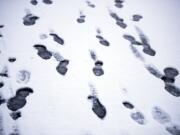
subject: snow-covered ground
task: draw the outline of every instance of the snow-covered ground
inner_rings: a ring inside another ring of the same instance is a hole
[[[29,0],[0,0],[0,35],[0,81],[1,85],[0,92],[0,135],[111,135],[180,135],[180,88],[180,75],[178,75],[180,68],[180,49],[179,45],[180,41],[180,25],[180,0],[126,0],[120,4],[115,4],[115,0],[52,0],[52,3],[47,4],[48,0],[37,0],[37,4],[33,5]],[[132,16],[136,14],[143,17],[138,21],[133,20]],[[131,40],[131,42],[138,41],[140,45],[131,45],[127,39]],[[98,73],[93,73],[95,62],[99,71]],[[28,20],[28,14],[36,19],[34,20]],[[94,59],[91,58],[90,52],[96,55]],[[147,38],[149,39],[149,43],[145,44]],[[143,52],[143,47],[148,50]],[[128,35],[133,35],[134,39]],[[166,76],[164,71],[167,71]],[[116,22],[120,23],[118,26]]]

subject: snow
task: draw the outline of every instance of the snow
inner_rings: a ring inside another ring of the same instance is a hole
[[[21,135],[167,135],[172,134],[165,129],[174,125],[180,125],[180,111],[178,108],[180,105],[179,97],[175,97],[164,89],[165,84],[162,80],[150,74],[145,67],[147,65],[154,65],[162,74],[165,67],[173,67],[180,71],[180,49],[179,45],[180,41],[179,35],[180,13],[180,0],[126,0],[123,4],[123,8],[118,8],[114,6],[115,1],[109,0],[89,1],[96,6],[93,8],[88,6],[86,0],[53,0],[53,4],[46,4],[39,0],[37,5],[32,5],[29,0],[25,1],[21,0],[16,1],[12,0],[0,0],[0,24],[5,25],[0,30],[3,37],[0,37],[0,72],[5,66],[8,67],[8,73],[9,77],[0,77],[0,81],[3,81],[5,85],[0,89],[0,94],[6,101],[16,95],[16,91],[20,88],[25,87],[30,87],[35,91],[26,98],[27,103],[24,107],[20,109],[22,116],[14,122],[10,115],[11,111],[7,107],[7,103],[0,105],[0,129],[4,130],[0,135],[8,135],[16,132]],[[140,39],[134,26],[138,26],[145,34],[148,38],[151,46],[156,52],[156,56],[150,56],[142,52],[142,46],[134,46],[142,56],[144,60],[139,59],[132,53],[129,42],[123,38],[124,33],[132,35],[140,42]],[[69,60],[68,70],[66,74],[62,75],[57,72],[56,68],[59,63],[53,56],[51,59],[45,60],[37,55],[37,51],[33,46],[36,44],[43,44],[52,53],[57,52],[65,59]],[[89,84],[93,85],[98,98],[102,104],[105,106],[107,113],[104,119],[100,119],[92,110],[92,102],[86,98],[92,94]],[[170,117],[171,121],[165,124],[161,124],[153,118],[152,109],[156,106],[161,107]],[[97,59],[103,61],[104,76],[95,76],[92,70],[94,66],[95,61],[91,59],[89,50],[94,50],[97,55]],[[35,24],[31,26],[25,26],[23,23],[23,17],[29,12],[39,17]],[[116,21],[109,15],[109,11],[117,13],[127,24],[127,28],[123,29],[116,25]],[[23,70],[30,71],[30,76],[28,82],[24,83],[18,83],[17,73]],[[139,124],[131,118],[131,114],[137,112],[142,112],[146,120],[145,124]],[[101,45],[96,37],[98,28],[101,32],[101,36],[109,42],[110,46],[105,46]],[[57,33],[64,41],[64,45],[57,44],[48,33]],[[136,107],[131,110],[123,106],[122,101],[129,101]],[[144,17],[137,22],[132,20],[133,14],[139,14]],[[180,88],[180,76],[176,76],[174,85]],[[77,20],[82,14],[86,16],[84,23],[78,23]],[[8,61],[8,57],[15,57],[16,61],[12,63]]]

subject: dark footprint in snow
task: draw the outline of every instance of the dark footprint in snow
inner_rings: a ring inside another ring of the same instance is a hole
[[[39,17],[34,15],[30,13],[29,13],[24,17],[23,18],[23,23],[25,26],[29,26],[34,25],[39,18]]]
[[[154,50],[149,46],[147,46],[145,45],[143,49],[143,51],[146,55],[147,54],[151,56],[155,56],[156,55],[156,51]]]
[[[130,109],[134,109],[134,105],[128,101],[123,101],[122,103],[126,108]]]
[[[11,112],[11,114],[10,115],[13,120],[16,120],[21,117],[21,112],[19,111],[15,112]]]
[[[104,71],[101,67],[97,66],[99,67],[94,67],[93,69],[93,73],[97,76],[102,76],[104,73]]]
[[[65,60],[67,59],[60,61],[60,62],[56,68],[57,72],[61,74],[61,75],[65,75],[67,73],[68,69],[67,67],[69,63],[69,60]]]
[[[110,16],[117,21],[121,21],[122,22],[125,20],[121,18],[117,15],[117,14],[111,11],[109,11]]]
[[[110,46],[110,44],[107,40],[103,39],[99,41],[99,43],[105,46]]]
[[[80,12],[80,16],[81,17],[77,18],[77,22],[80,23],[84,23],[85,22],[85,18],[86,16],[82,14],[84,13]]]
[[[64,45],[64,40],[56,34],[55,33],[51,33],[48,35],[52,36],[54,41],[61,45]]]
[[[33,5],[37,5],[38,3],[38,1],[36,0],[32,0],[29,2]]]
[[[43,0],[43,3],[48,4],[52,4],[54,2],[51,0]]]
[[[165,75],[170,78],[174,78],[179,75],[179,71],[175,68],[171,67],[166,67],[164,70]]]
[[[179,88],[174,85],[170,83],[165,83],[165,90],[166,90],[172,95],[176,97],[179,97],[180,95],[180,88]]]
[[[91,1],[86,1],[87,5],[92,8],[95,8],[95,5],[90,2]]]
[[[132,112],[130,116],[131,116],[132,119],[136,122],[141,125],[145,125],[146,123],[145,117],[144,116],[141,112],[137,111],[138,112]]]
[[[141,45],[143,44],[137,41],[136,40],[133,36],[126,34],[125,35],[124,33],[123,38],[127,40],[133,45]]]
[[[0,82],[0,87],[1,89],[4,85],[4,82]]]
[[[178,125],[177,125],[174,124],[170,125],[166,127],[166,132],[167,130],[170,134],[175,135],[180,135],[180,126]]]
[[[98,35],[96,35],[96,38],[100,39],[98,40],[103,40],[104,38],[102,36]]]
[[[47,49],[44,45],[38,44],[37,44],[33,46],[35,47],[33,48],[37,49],[38,53],[37,52],[38,56],[39,56],[43,59],[47,60],[51,58],[52,57],[52,53],[49,51]]]
[[[7,105],[8,109],[12,111],[16,111],[20,109],[25,106],[26,102],[26,97],[31,93],[33,93],[33,90],[32,89],[28,87],[23,87],[25,88],[21,88],[17,90],[16,95],[8,100]]]
[[[174,83],[175,81],[175,77],[179,75],[179,71],[176,69],[172,67],[166,67],[164,70],[165,75],[161,78],[165,83]]]
[[[155,69],[157,68],[152,65],[146,65],[145,68],[154,76],[160,79],[164,76],[163,75],[158,69]]]
[[[122,8],[123,6],[124,0],[115,0],[115,6],[118,8]]]
[[[10,57],[9,56],[8,61],[12,63],[16,61],[16,58],[14,57]]]
[[[142,15],[135,14],[132,16],[132,20],[135,21],[139,21],[143,18]]]
[[[20,70],[17,74],[17,82],[20,83],[28,83],[30,79],[31,73],[29,71],[25,70]]]
[[[38,53],[38,57],[39,55],[42,59],[46,60],[51,59],[52,55],[53,54],[49,51],[47,50],[43,50],[45,51],[38,51],[37,55]]]
[[[79,18],[77,20],[78,23],[84,23],[85,21],[85,19]]]
[[[116,24],[122,28],[125,29],[127,26],[127,24],[121,21],[116,21]]]
[[[124,33],[123,38],[127,40],[132,44],[134,41],[135,43],[135,38],[133,36],[126,34],[125,35]]]
[[[33,89],[32,89],[28,87],[25,87],[18,89],[16,93],[16,96],[21,96],[19,97],[26,98],[29,94],[33,93]]]
[[[163,111],[161,107],[157,106],[156,106],[152,108],[152,112],[151,112],[154,119],[155,120],[161,124],[163,124],[171,122],[171,119],[168,113],[167,114],[164,110]]]
[[[87,97],[89,98],[88,99],[92,101],[93,105],[92,108],[93,112],[101,119],[104,119],[106,115],[106,109],[101,103],[97,97],[91,95]]]
[[[7,105],[8,109],[12,111],[16,111],[20,109],[25,106],[26,102],[26,100],[25,99],[18,96],[16,96],[14,97],[9,99],[7,103]]]

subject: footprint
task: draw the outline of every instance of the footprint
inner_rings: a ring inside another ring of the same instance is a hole
[[[130,109],[134,109],[134,105],[128,101],[123,101],[122,103],[126,108]]]
[[[69,63],[69,60],[65,60],[67,59],[60,61],[60,62],[56,68],[57,72],[61,74],[61,75],[65,75],[67,73],[68,69],[67,67]]]
[[[8,61],[12,63],[16,61],[16,58],[14,57],[10,57],[9,56]]]
[[[29,71],[25,70],[20,70],[17,74],[17,82],[20,83],[28,83],[30,79],[31,73]]]
[[[107,111],[106,113],[106,109],[104,105],[102,105],[101,101],[100,103],[98,96],[97,98],[97,93],[95,87],[91,84],[89,84],[90,89],[92,94],[87,97],[88,99],[88,100],[92,101],[92,111],[96,114],[98,118],[103,119],[105,118]]]
[[[123,6],[124,0],[115,0],[115,6],[118,8],[122,8]]]
[[[152,109],[152,112],[151,112],[154,119],[155,120],[161,124],[163,124],[171,122],[171,119],[168,113],[167,113],[163,110],[162,109],[162,108],[158,106],[154,106]]]
[[[104,71],[101,66],[95,66],[93,69],[93,73],[97,76],[101,76],[104,75]]]
[[[137,42],[136,40],[133,36],[128,34],[124,34],[123,37],[123,38],[127,40],[133,45],[142,45],[142,42],[141,44],[138,40]]]
[[[84,23],[85,21],[86,16],[81,12],[83,11],[80,11],[80,16],[81,17],[77,18],[77,22],[80,23]]]
[[[180,95],[180,89],[174,85],[170,83],[166,83],[165,86],[165,90],[166,90],[172,95],[176,97],[179,97]]]
[[[38,3],[38,1],[36,0],[32,0],[29,2],[33,5],[37,5]]]
[[[25,26],[29,26],[34,25],[39,18],[39,17],[34,15],[30,13],[29,13],[24,17],[23,18],[23,23]]]
[[[16,112],[11,112],[10,115],[13,120],[16,120],[21,117],[21,112],[19,111],[14,111]]]
[[[100,119],[104,119],[106,115],[106,107],[105,109],[104,105],[102,105],[98,98],[94,96],[90,96],[92,95],[88,96],[88,98],[90,101],[91,99],[93,104],[92,109],[93,111]]]
[[[38,44],[34,45],[34,48],[37,49],[38,53],[37,51],[38,56],[45,60],[47,60],[51,58],[52,57],[52,53],[49,51],[47,49],[44,45]]]
[[[180,126],[175,124],[172,124],[166,127],[166,132],[167,130],[170,134],[175,135],[180,135]]]
[[[52,36],[54,41],[61,45],[64,45],[64,40],[56,34],[55,33],[51,33],[48,35]]]
[[[174,78],[179,75],[179,72],[176,68],[172,67],[166,67],[164,70],[165,75],[170,78]]]
[[[43,3],[48,4],[52,4],[54,2],[51,0],[43,0]]]
[[[143,16],[138,14],[134,14],[132,17],[132,20],[138,22],[136,21],[140,21],[143,17]]]
[[[143,113],[139,112],[141,111],[137,111],[135,112],[131,112],[131,115],[130,115],[132,119],[136,122],[141,125],[145,125],[146,123],[145,117],[144,117]]]

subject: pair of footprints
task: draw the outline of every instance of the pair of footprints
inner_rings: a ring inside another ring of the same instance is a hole
[[[37,48],[38,52],[37,54],[41,57],[41,58],[46,60],[51,58],[53,56],[55,57],[57,61],[60,61],[56,68],[56,71],[62,75],[65,75],[67,73],[68,69],[67,67],[69,63],[69,60],[65,59],[63,59],[60,55],[57,59],[57,57],[56,53],[53,53],[47,50],[47,48],[43,45],[37,44],[35,45],[34,46],[36,50]]]
[[[148,55],[151,56],[155,56],[156,55],[156,51],[153,49],[152,49],[147,40],[145,36],[141,34],[140,36],[141,42],[137,41],[132,35],[125,34],[124,33],[123,38],[127,40],[132,44],[130,45],[136,45],[144,47],[143,48],[143,52]]]
[[[163,74],[157,69],[151,65],[146,65],[146,67],[145,67],[151,74],[157,78],[161,79],[165,84],[165,90],[171,94],[172,95],[176,97],[179,97],[180,95],[180,89],[176,86],[174,85],[175,79],[175,77],[179,75],[179,71],[176,68],[172,67],[168,67],[164,68],[164,74]]]
[[[124,29],[127,27],[127,24],[125,23],[123,18],[121,18],[115,13],[111,11],[108,12],[110,12],[110,16],[116,21],[116,25],[118,25],[120,27]]]
[[[161,107],[157,106],[154,106],[151,111],[152,116],[154,120],[161,124],[166,124],[165,126],[165,130],[172,134],[173,135],[179,135],[180,133],[180,126],[175,124],[173,124],[172,120],[171,122],[171,118],[168,113],[164,111]],[[139,124],[143,125],[147,123],[147,121],[146,121],[144,116],[142,112],[138,111],[134,111],[136,112],[131,112],[131,118]],[[123,101],[123,104],[126,108],[130,109],[134,109],[134,105],[131,103],[127,101]]]

